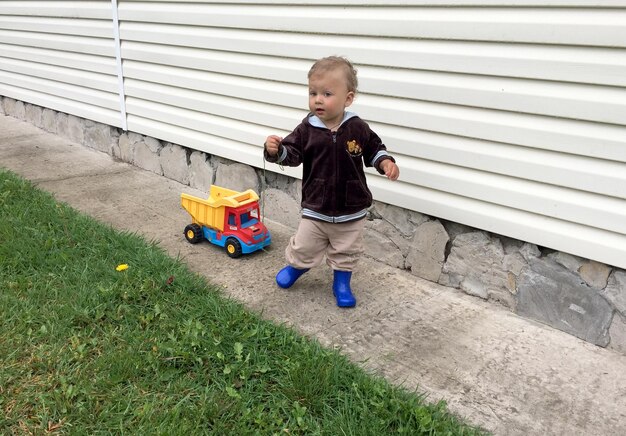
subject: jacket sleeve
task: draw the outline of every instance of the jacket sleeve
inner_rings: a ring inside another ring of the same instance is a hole
[[[367,140],[367,145],[365,148],[363,156],[365,165],[368,167],[374,167],[380,175],[384,173],[380,166],[381,162],[387,159],[392,160],[395,164],[395,159],[388,153],[386,147],[378,135],[367,126],[366,128]]]
[[[266,161],[286,166],[290,166],[294,167],[298,166],[302,163],[303,149],[302,139],[303,135],[303,126],[301,124],[291,133],[282,140],[277,155],[275,156],[269,156],[266,150],[264,150],[264,157]]]

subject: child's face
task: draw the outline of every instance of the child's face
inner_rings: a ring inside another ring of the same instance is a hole
[[[309,107],[310,111],[319,117],[329,129],[334,129],[343,119],[345,108],[351,105],[354,98],[354,92],[348,91],[345,73],[342,69],[335,69],[337,70],[325,71],[314,74],[309,78]]]

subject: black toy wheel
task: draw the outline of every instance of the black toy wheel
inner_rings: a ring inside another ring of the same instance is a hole
[[[227,239],[225,246],[225,250],[229,257],[234,258],[241,256],[242,252],[242,248],[240,242],[236,239],[231,237]]]
[[[184,233],[185,237],[189,243],[195,244],[201,241],[203,237],[202,234],[202,230],[199,225],[194,223],[195,224],[190,224],[185,227]]]

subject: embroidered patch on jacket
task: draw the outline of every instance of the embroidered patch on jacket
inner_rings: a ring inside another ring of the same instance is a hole
[[[361,156],[362,152],[362,148],[361,147],[357,142],[356,140],[350,140],[352,141],[347,141],[347,150],[350,155],[354,157],[356,157]]]

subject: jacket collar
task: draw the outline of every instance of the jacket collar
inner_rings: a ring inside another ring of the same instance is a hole
[[[323,122],[320,118],[313,114],[312,115],[311,113],[307,119],[310,125],[314,127],[322,128],[327,129],[327,128]],[[356,113],[347,111],[344,114],[344,115],[343,119],[339,126],[340,127],[348,120],[355,117],[359,117]]]

